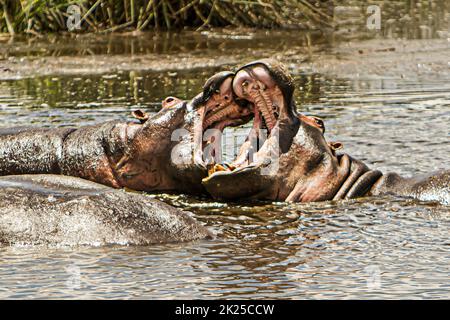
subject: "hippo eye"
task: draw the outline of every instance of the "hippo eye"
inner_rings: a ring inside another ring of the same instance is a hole
[[[247,81],[243,81],[245,82],[242,82],[242,87],[247,87],[248,86],[248,82]]]
[[[165,102],[168,103],[169,103],[175,100],[171,97],[167,97],[169,98],[166,98]]]
[[[229,96],[227,95],[225,95],[224,98],[225,100],[229,100]]]
[[[220,90],[218,89],[217,89],[213,92],[216,94],[220,94]]]

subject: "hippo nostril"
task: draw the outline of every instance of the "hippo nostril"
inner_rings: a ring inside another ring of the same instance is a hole
[[[320,118],[315,117],[313,118],[316,124],[320,127],[324,127],[324,123],[323,122]]]
[[[315,122],[318,126],[318,127],[322,129],[323,132],[325,132],[325,126],[323,120],[322,120],[318,118],[314,118]]]
[[[225,100],[229,100],[229,96],[227,95],[225,95],[224,98]]]

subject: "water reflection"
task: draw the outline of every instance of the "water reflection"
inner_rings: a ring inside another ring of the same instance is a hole
[[[447,206],[391,197],[305,204],[269,203],[219,203],[210,199],[165,194],[153,196],[176,206],[193,212],[197,219],[218,232],[218,240],[146,247],[58,248],[0,246],[0,298],[239,298],[450,298],[449,267],[449,247],[450,212]],[[295,75],[296,99],[300,111],[325,118],[327,140],[342,141],[347,153],[383,171],[393,171],[408,175],[449,168],[450,89],[448,72],[410,77],[343,78],[307,72],[299,68],[300,61],[293,61],[289,66]],[[160,109],[159,101],[170,94],[189,99],[199,92],[205,79],[221,68],[205,68],[183,71],[113,71],[102,74],[86,74],[82,76],[54,75],[0,82],[0,126],[79,126],[117,119],[127,120],[131,111],[140,108],[154,112]],[[82,38],[75,40],[55,38],[41,43],[43,49],[21,40],[7,48],[7,55],[82,55],[91,53],[76,50],[90,50],[95,54],[125,54],[121,59],[128,59],[130,53],[139,52],[139,48],[169,55],[185,50],[200,57],[218,51],[237,55],[246,62],[256,55],[252,48],[242,50],[246,40],[276,57],[280,50],[290,50],[293,35],[281,38],[278,47],[267,48],[266,36],[258,38],[250,33],[248,38],[224,37],[221,32],[201,35],[191,38],[180,35],[160,35],[166,40],[143,37],[121,38],[125,46],[116,45],[115,36]],[[309,42],[298,36],[295,40],[302,45]]]
[[[448,1],[444,0],[440,0],[424,1],[420,0],[406,1],[401,0],[381,1],[374,3],[368,3],[367,1],[349,0],[336,1],[334,11],[334,21],[336,26],[334,36],[339,38],[352,39],[370,38],[380,36],[387,38],[425,39],[438,38],[448,38],[450,30],[450,5]],[[368,6],[378,5],[381,19],[379,24],[379,28],[372,28],[368,27],[372,22],[369,17],[376,13],[376,9],[368,10]]]
[[[449,215],[439,205],[387,199],[375,199],[355,200],[344,203],[298,204],[276,204],[230,205],[230,211],[222,208],[222,213],[215,215],[217,204],[180,196],[163,199],[185,207],[188,201],[200,220],[223,230],[221,237],[218,241],[148,247],[81,248],[69,249],[3,247],[0,251],[2,255],[2,280],[10,291],[3,296],[18,298],[32,294],[36,297],[56,296],[60,297],[135,298],[141,297],[166,298],[281,298],[382,297],[399,298],[411,294],[425,298],[448,296],[448,240]],[[80,287],[74,288],[67,287],[68,267],[74,265],[80,269]],[[380,284],[367,287],[368,270],[380,270]],[[23,283],[22,272],[32,275],[31,279]],[[241,211],[239,216],[232,214],[240,205]],[[10,271],[22,265],[20,273]]]
[[[270,47],[272,50],[281,52],[289,47],[294,43],[300,47],[304,47],[313,44],[320,44],[326,41],[321,32],[310,32],[302,31],[288,32],[284,31],[236,30],[223,29],[214,31],[194,32],[190,31],[172,32],[148,32],[136,34],[120,34],[98,35],[93,34],[81,35],[55,36],[49,35],[43,38],[27,38],[19,36],[12,39],[0,39],[0,58],[11,58],[49,56],[53,57],[70,56],[78,57],[83,56],[106,55],[125,55],[138,57],[145,55],[169,55],[186,53],[190,55],[204,55],[222,53],[229,55],[242,54],[244,50],[249,53],[253,50],[256,51]]]

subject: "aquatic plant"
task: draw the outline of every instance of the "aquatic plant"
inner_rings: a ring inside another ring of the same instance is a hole
[[[139,31],[145,30],[193,28],[201,30],[206,28],[227,26],[242,27],[303,29],[308,30],[330,28],[337,30],[352,30],[358,24],[364,27],[367,14],[366,10],[368,5],[376,5],[381,7],[383,20],[382,29],[402,29],[417,26],[423,29],[417,31],[423,33],[430,28],[447,29],[450,25],[436,25],[435,18],[440,17],[439,21],[448,21],[450,16],[450,3],[446,0],[379,0],[371,2],[360,0],[0,0],[0,32],[37,34],[47,32],[63,32],[67,31],[88,32]],[[335,15],[335,10],[339,7],[344,19],[340,20]],[[69,20],[72,27],[76,27],[73,31],[68,24]]]
[[[277,1],[255,0],[120,0],[0,0],[0,32],[18,33],[22,32],[31,33],[38,33],[50,31],[59,32],[68,30],[67,20],[79,11],[80,22],[80,31],[110,31],[160,29],[174,29],[186,27],[201,29],[212,26],[242,26],[272,28],[277,27],[292,27],[309,29],[324,25],[330,25],[331,0],[299,0]]]

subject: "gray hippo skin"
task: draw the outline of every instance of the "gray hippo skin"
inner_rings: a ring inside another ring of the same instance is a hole
[[[249,64],[238,70],[232,84],[236,99],[246,99],[255,109],[254,132],[249,135],[248,140],[244,143],[238,156],[231,164],[217,164],[203,183],[206,189],[213,197],[221,199],[240,199],[244,198],[299,202],[350,199],[365,196],[391,195],[414,198],[426,201],[435,201],[445,204],[450,204],[450,170],[409,178],[403,178],[394,173],[384,174],[380,171],[371,169],[363,163],[345,154],[335,152],[343,146],[337,142],[327,142],[324,137],[325,127],[323,121],[316,117],[310,117],[297,113],[293,96],[294,87],[291,77],[278,62],[271,60],[261,60]],[[260,128],[267,128],[269,135],[263,144],[258,140]]]
[[[112,244],[129,245],[146,245],[171,242],[180,242],[211,238],[213,234],[193,218],[188,213],[145,195],[118,190],[78,178],[58,175],[22,175],[0,177],[0,244],[64,245],[70,246],[79,245],[108,245]]]
[[[126,187],[131,189],[150,192],[157,191],[195,193],[205,193],[200,180],[208,174],[203,154],[204,148],[203,133],[209,129],[218,129],[222,131],[225,127],[239,125],[251,120],[252,111],[244,106],[237,105],[231,97],[231,85],[233,74],[229,72],[222,72],[213,76],[206,82],[203,92],[188,102],[172,97],[167,98],[163,103],[163,108],[156,114],[151,117],[140,111],[133,113],[139,122],[131,122],[113,121],[95,125],[76,128],[22,128],[0,129],[0,175],[37,174],[60,174],[82,178],[116,188]],[[219,100],[224,96],[229,96],[230,99]]]

